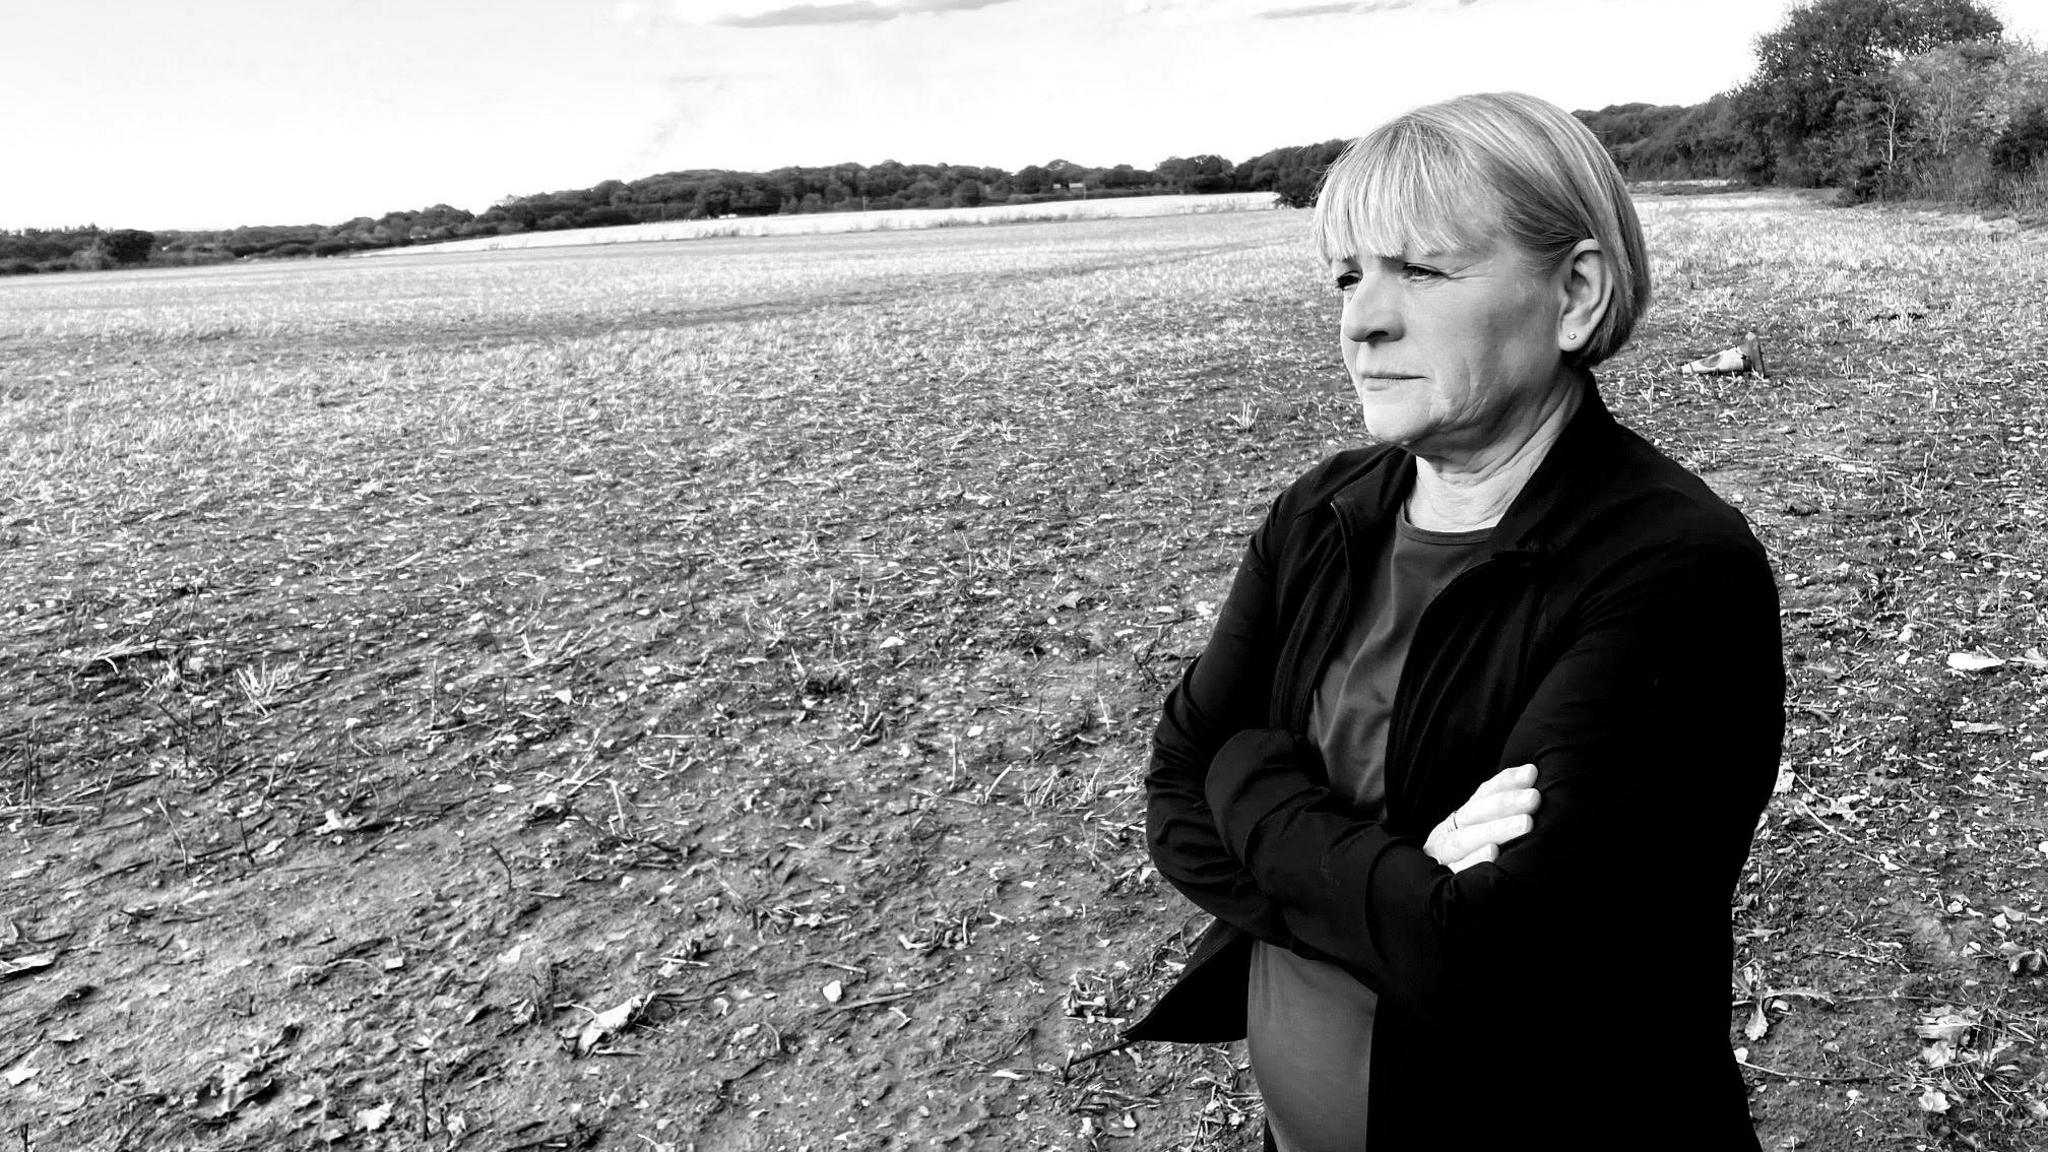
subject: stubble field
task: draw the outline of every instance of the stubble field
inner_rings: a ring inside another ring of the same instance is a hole
[[[1247,532],[1284,481],[1358,435],[1333,339],[1338,301],[1307,254],[1305,213],[1274,213],[41,278],[0,288],[0,1142],[31,1152],[77,1149],[1242,1149],[1256,1146],[1256,1106],[1240,1050],[1140,1048],[1084,1060],[1167,980],[1202,922],[1146,864],[1139,781],[1157,701],[1201,643]],[[1734,908],[1730,1024],[1766,1148],[2027,1148],[2047,1137],[2047,622],[2048,238],[1953,217],[1831,210],[1793,199],[1723,196],[1645,202],[1660,299],[1632,349],[1602,374],[1614,410],[1742,504],[1778,564],[1792,682],[1786,764]],[[1608,1001],[1593,987],[1564,1027],[1610,1033],[1615,1061],[1639,1059],[1659,1006]],[[1773,378],[1685,378],[1677,364],[1760,329]],[[1624,950],[1649,908],[1615,908],[1612,946]],[[1658,867],[1653,840],[1628,844],[1616,867]],[[1602,1068],[1585,1068],[1585,1107],[1601,1106]]]

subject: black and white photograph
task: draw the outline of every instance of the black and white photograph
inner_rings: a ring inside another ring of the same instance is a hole
[[[12,0],[0,9],[0,1152],[1413,1152],[1553,1148],[1595,1152],[2032,1152],[2048,1134],[2048,0]]]

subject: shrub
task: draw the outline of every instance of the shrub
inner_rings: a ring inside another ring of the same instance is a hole
[[[1296,172],[1281,177],[1273,183],[1272,188],[1282,206],[1296,209],[1314,207],[1317,191],[1317,183],[1315,178],[1305,173]]]
[[[1990,154],[1991,165],[1998,171],[2017,177],[2024,177],[2048,152],[2048,104],[2037,104],[2016,115],[1993,145]]]
[[[619,207],[603,207],[584,212],[577,217],[575,226],[584,227],[608,227],[632,224],[637,222],[632,212]]]
[[[126,265],[146,262],[156,242],[156,235],[147,231],[132,229],[120,229],[107,234],[98,241],[99,245],[108,258],[117,264]]]

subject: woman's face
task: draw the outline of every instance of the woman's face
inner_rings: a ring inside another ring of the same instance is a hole
[[[1343,297],[1341,340],[1343,356],[1371,435],[1429,458],[1465,462],[1527,435],[1541,420],[1546,400],[1571,381],[1561,357],[1560,328],[1568,305],[1565,268],[1550,276],[1530,269],[1524,255],[1508,242],[1495,241],[1482,250],[1353,255],[1333,261],[1332,270]]]

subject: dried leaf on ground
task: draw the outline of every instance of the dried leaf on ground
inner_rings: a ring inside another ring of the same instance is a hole
[[[357,1111],[354,1117],[356,1130],[367,1132],[377,1132],[389,1122],[393,1112],[392,1103],[386,1102],[377,1106]]]
[[[631,997],[612,1008],[597,1015],[584,1026],[576,1040],[577,1055],[587,1055],[598,1045],[629,1026],[652,999],[652,994],[642,994]]]
[[[54,965],[59,955],[55,950],[11,958],[0,958],[0,980],[28,974],[46,969]]]

